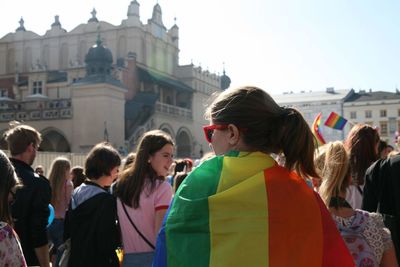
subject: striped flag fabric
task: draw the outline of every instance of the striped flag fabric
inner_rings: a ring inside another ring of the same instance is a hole
[[[347,120],[341,116],[334,112],[331,112],[324,124],[325,125],[334,129],[340,130],[344,130],[343,129],[347,122]]]
[[[324,145],[326,142],[323,137],[320,130],[321,119],[322,113],[320,112],[316,117],[312,125],[311,130],[313,134],[314,135],[318,146]]]
[[[157,242],[153,265],[159,267],[196,267],[267,266],[296,266],[301,267],[328,266],[354,266],[353,260],[344,243],[328,211],[316,192],[308,187],[303,179],[277,164],[269,155],[259,152],[236,152],[232,151],[224,156],[217,156],[205,162],[194,170],[184,181],[177,192],[164,220]]]

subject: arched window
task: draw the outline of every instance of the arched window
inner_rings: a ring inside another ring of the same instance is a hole
[[[177,153],[177,157],[180,158],[187,157],[191,157],[192,147],[191,142],[191,138],[186,130],[180,130],[176,138]]]
[[[66,138],[62,134],[55,130],[49,130],[42,134],[42,138],[43,140],[40,145],[40,149],[41,151],[62,152],[70,152],[70,146]]]

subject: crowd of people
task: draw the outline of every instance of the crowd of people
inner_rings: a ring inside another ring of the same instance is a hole
[[[155,130],[144,133],[135,150],[123,159],[112,145],[106,142],[95,145],[87,155],[84,166],[72,166],[67,158],[59,157],[54,160],[46,177],[42,166],[31,168],[42,139],[36,128],[23,124],[14,123],[4,135],[9,148],[10,158],[0,150],[0,266],[58,266],[62,267],[101,266],[286,266],[398,266],[400,243],[400,158],[397,151],[380,140],[379,133],[375,128],[364,124],[354,125],[345,140],[332,142],[316,148],[315,138],[301,113],[293,108],[280,106],[263,90],[253,86],[226,90],[215,98],[205,112],[209,125],[203,127],[205,137],[213,151],[200,160],[184,159],[174,160],[174,141],[166,132]]]

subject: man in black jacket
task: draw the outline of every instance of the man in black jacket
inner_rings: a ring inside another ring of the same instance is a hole
[[[366,172],[365,183],[363,198],[362,209],[372,212],[378,212],[382,214],[384,219],[385,224],[390,230],[392,235],[392,239],[395,246],[398,261],[400,262],[400,155],[395,156],[384,160],[379,160],[372,165]]]
[[[8,144],[11,155],[10,159],[15,168],[17,174],[23,183],[23,187],[17,191],[15,201],[12,206],[12,215],[14,220],[15,230],[20,238],[21,244],[26,261],[29,266],[34,265],[44,267],[49,267],[49,251],[46,226],[48,222],[49,210],[48,206],[51,199],[51,189],[48,181],[46,178],[35,173],[31,166],[33,164],[41,139],[40,133],[33,128],[26,125],[17,124],[5,133],[5,138]]]

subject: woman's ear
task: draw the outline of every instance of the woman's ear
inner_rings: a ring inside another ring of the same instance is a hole
[[[233,124],[229,124],[228,127],[229,134],[228,137],[228,143],[231,145],[235,145],[239,142],[240,138],[240,132],[238,128]]]

